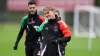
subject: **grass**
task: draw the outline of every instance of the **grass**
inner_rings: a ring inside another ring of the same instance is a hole
[[[12,24],[14,23],[10,24],[9,23],[7,24],[3,24],[3,26],[1,23],[0,26],[0,56],[25,56],[24,43],[25,38],[23,37],[20,42],[18,48],[19,49],[15,51],[14,49],[13,51],[13,47],[18,33],[20,26],[19,24]],[[72,39],[68,44],[66,48],[66,56],[100,56],[100,45],[99,42],[100,44],[100,39],[98,38],[92,40],[92,47],[91,51],[88,51],[88,38],[75,38],[73,35]],[[2,25],[2,27],[1,26]]]

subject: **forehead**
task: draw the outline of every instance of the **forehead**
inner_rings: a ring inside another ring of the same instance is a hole
[[[36,7],[36,5],[34,4],[29,4],[28,7]]]
[[[48,13],[50,11],[43,11],[44,13]]]
[[[47,12],[51,13],[49,12],[55,12],[53,11],[47,10],[49,11],[44,11],[44,13],[49,13]]]

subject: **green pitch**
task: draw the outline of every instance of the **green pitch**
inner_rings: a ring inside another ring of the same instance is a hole
[[[24,39],[26,38],[23,37],[20,42],[19,45],[18,50],[17,51],[13,50],[14,43],[15,41],[20,27],[19,24],[3,24],[5,25],[0,24],[0,56],[25,56],[24,45]],[[73,36],[71,41],[69,42],[67,47],[66,48],[66,56],[100,56],[100,39],[99,38],[93,39],[92,46],[92,50],[90,51],[88,51],[88,38],[76,38]]]

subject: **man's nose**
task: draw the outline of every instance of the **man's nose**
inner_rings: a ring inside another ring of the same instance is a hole
[[[33,8],[30,10],[35,10]]]
[[[48,14],[46,14],[46,17],[48,17]]]

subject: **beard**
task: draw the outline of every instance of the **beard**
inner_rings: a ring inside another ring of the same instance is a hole
[[[29,10],[29,16],[32,17],[37,15],[37,10],[32,14]]]

